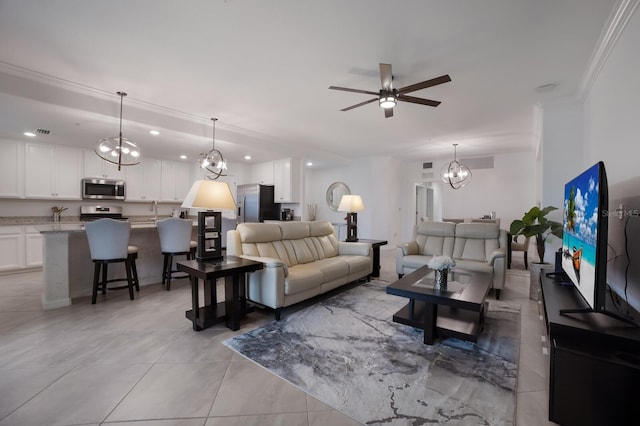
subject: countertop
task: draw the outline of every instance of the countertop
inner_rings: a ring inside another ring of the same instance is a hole
[[[84,221],[80,221],[79,217],[64,217],[58,222],[54,222],[51,217],[0,217],[0,226],[32,226],[38,231],[42,233],[67,232],[84,232]],[[127,219],[131,224],[132,229],[156,228],[156,221],[170,217],[171,216],[161,216],[156,219],[154,216],[134,216]],[[192,217],[194,226],[197,226],[197,219]]]

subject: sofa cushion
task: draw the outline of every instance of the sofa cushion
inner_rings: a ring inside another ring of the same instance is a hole
[[[493,273],[493,266],[486,262],[480,262],[472,260],[457,259],[455,269],[465,269],[471,271]]]
[[[280,224],[276,224],[276,226],[279,226],[282,232],[282,236],[281,239],[286,240],[295,240],[305,238],[310,236],[310,228],[308,222],[281,222]]]
[[[334,257],[338,255],[337,246],[337,241],[332,233],[331,235],[317,236],[309,238],[312,244],[313,244],[318,255],[319,259]]]
[[[433,256],[413,255],[403,256],[402,262],[403,266],[410,268],[417,269],[423,266],[426,266]]]
[[[417,225],[416,230],[416,236],[415,240],[419,249],[419,254],[427,256],[442,255],[452,256],[454,244],[454,239],[456,231],[456,225],[452,223],[438,222],[424,222]]]
[[[313,264],[323,273],[323,281],[324,283],[335,280],[348,275],[350,270],[349,263],[338,257],[331,258],[327,258],[318,260]]]
[[[324,221],[313,221],[309,222],[309,226],[310,236],[326,236],[335,234],[333,226],[330,222]]]
[[[453,258],[457,261],[458,259],[480,261],[485,262],[489,260],[493,252],[500,247],[499,240],[500,231],[497,224],[473,223],[475,224],[461,224],[457,225],[455,242],[453,254]]]
[[[349,265],[349,274],[367,273],[371,272],[372,265],[371,258],[367,256],[353,255],[340,255],[338,258]]]
[[[285,286],[284,291],[286,295],[293,294],[311,289],[319,286],[323,283],[324,279],[322,271],[315,265],[311,263],[312,264],[299,264],[290,268],[289,268],[287,277],[285,281]]]
[[[240,234],[242,243],[246,243],[269,242],[282,239],[282,232],[280,226],[275,223],[245,223],[237,225],[237,230]]]

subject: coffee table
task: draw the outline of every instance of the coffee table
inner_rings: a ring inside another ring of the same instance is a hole
[[[424,266],[398,280],[386,287],[386,293],[408,298],[410,302],[393,316],[393,321],[424,330],[424,343],[431,345],[438,336],[450,336],[475,342],[483,328],[486,298],[492,283],[492,273],[487,273],[456,269],[449,271],[447,290],[434,289],[433,270]]]

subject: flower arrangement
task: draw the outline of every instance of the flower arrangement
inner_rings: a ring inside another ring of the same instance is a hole
[[[448,270],[455,266],[455,262],[448,256],[433,256],[428,263],[428,267],[432,269],[441,271],[444,270]]]

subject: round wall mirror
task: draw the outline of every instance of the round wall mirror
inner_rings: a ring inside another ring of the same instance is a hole
[[[333,211],[337,211],[339,205],[343,195],[350,195],[351,193],[349,187],[345,183],[341,182],[333,182],[328,188],[326,195],[326,199],[328,207]]]

